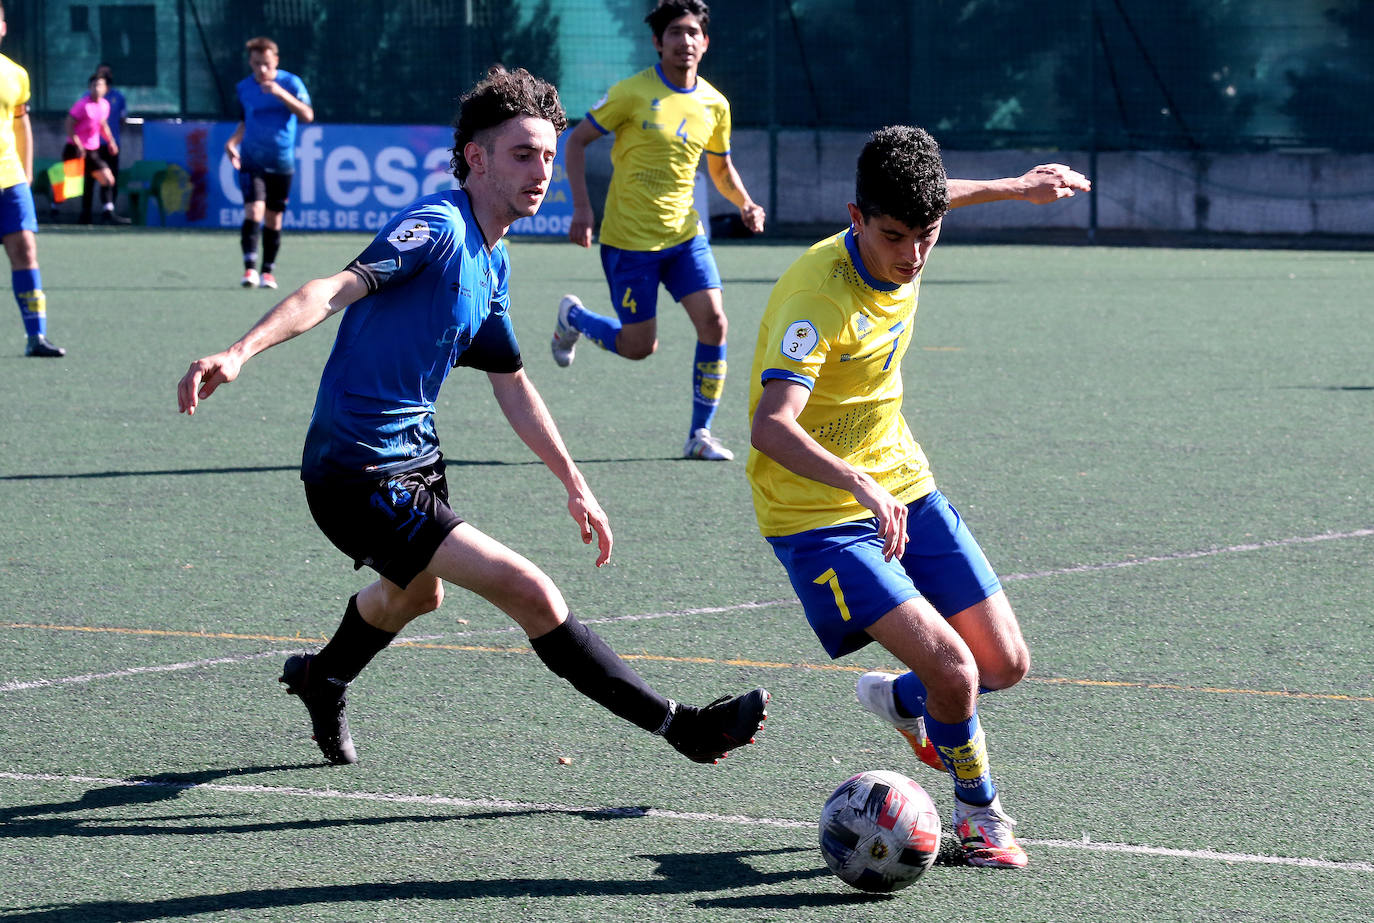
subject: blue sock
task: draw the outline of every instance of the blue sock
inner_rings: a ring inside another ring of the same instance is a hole
[[[925,717],[926,734],[940,755],[955,783],[956,795],[961,801],[971,805],[985,805],[991,803],[997,794],[991,777],[984,735],[976,712],[966,721],[948,724],[935,720],[927,713]]]
[[[42,290],[39,269],[37,267],[30,269],[12,270],[12,285],[15,298],[20,310],[26,332],[30,336],[45,335],[46,329],[45,295]]]
[[[726,344],[712,345],[698,342],[695,351],[693,379],[692,418],[689,435],[702,428],[709,429],[717,412],[726,376]]]
[[[606,351],[617,354],[616,341],[622,326],[618,318],[600,315],[590,311],[584,306],[573,305],[568,312],[568,322],[591,341]]]
[[[898,711],[908,718],[922,716],[925,711],[926,689],[921,681],[914,672],[908,671],[897,679],[894,684],[895,698]]]

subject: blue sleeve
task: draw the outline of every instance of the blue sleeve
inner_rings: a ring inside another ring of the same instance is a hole
[[[455,360],[454,365],[469,367],[488,373],[513,373],[523,368],[523,362],[508,311],[495,309],[480,326],[471,343]]]
[[[453,236],[451,217],[434,208],[422,206],[402,211],[382,229],[367,248],[345,268],[360,277],[367,287],[369,295],[403,284],[416,276],[446,251]]]
[[[308,106],[312,106],[311,98],[303,82],[298,76],[293,74],[291,91],[298,100]]]

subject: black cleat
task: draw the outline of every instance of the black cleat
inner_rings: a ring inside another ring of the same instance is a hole
[[[704,707],[680,706],[664,734],[665,739],[677,750],[695,762],[713,764],[726,757],[731,750],[753,743],[767,717],[767,706],[772,696],[760,686],[740,696],[721,698]]]
[[[345,712],[346,700],[345,687],[309,689],[309,673],[314,654],[291,655],[286,661],[279,682],[286,684],[287,692],[300,698],[309,712],[314,733],[313,737],[324,756],[330,763],[338,765],[355,763],[359,760],[351,737]],[[326,685],[334,686],[327,680]]]
[[[132,223],[131,219],[117,214],[112,210],[103,210],[101,220],[103,224],[124,225],[128,225]]]
[[[53,358],[65,356],[65,349],[53,345],[43,334],[29,335],[25,355],[31,357],[44,357]]]

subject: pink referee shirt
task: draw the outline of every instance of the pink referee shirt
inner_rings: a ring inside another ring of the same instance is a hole
[[[93,100],[88,93],[82,96],[73,106],[69,113],[74,121],[74,134],[85,150],[96,150],[101,144],[100,124],[108,119],[110,105],[107,99]]]

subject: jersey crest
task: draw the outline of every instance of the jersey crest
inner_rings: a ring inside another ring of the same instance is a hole
[[[815,326],[809,321],[802,320],[793,322],[784,332],[781,342],[780,352],[785,358],[793,360],[802,360],[815,349],[819,341],[819,337]]]
[[[430,239],[430,229],[427,223],[422,219],[417,218],[402,222],[387,238],[395,249],[402,252],[414,249],[428,243]]]

